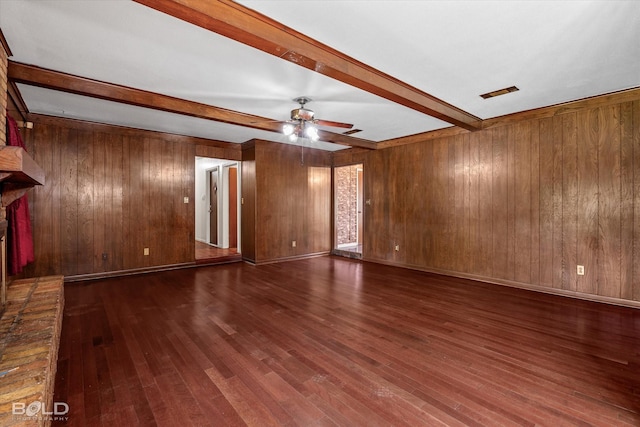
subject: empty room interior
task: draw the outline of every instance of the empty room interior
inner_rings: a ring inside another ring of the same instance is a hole
[[[640,1],[567,1],[135,0],[0,0],[0,426],[640,426]]]

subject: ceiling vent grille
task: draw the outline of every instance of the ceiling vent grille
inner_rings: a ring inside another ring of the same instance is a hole
[[[517,91],[519,90],[516,86],[512,86],[507,88],[497,90],[480,95],[483,99],[487,99]]]

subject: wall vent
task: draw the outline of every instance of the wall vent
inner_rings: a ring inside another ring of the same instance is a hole
[[[498,96],[507,94],[513,92],[520,90],[516,87],[516,86],[512,86],[507,88],[497,90],[480,95],[482,98],[487,99]]]

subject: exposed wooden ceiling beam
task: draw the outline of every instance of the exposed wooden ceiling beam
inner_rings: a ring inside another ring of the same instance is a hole
[[[272,119],[248,114],[156,93],[77,76],[35,66],[9,61],[7,74],[10,81],[81,95],[174,113],[273,132],[281,133],[281,126],[279,122]],[[320,131],[320,137],[323,141],[362,148],[375,149],[376,143],[371,141],[326,131]]]
[[[384,98],[468,130],[477,130],[481,128],[481,119],[348,56],[275,21],[268,17],[229,0],[133,0],[139,3],[263,51]]]
[[[19,115],[23,121],[26,121],[29,111],[27,106],[19,91],[15,82],[8,82],[7,89],[7,109],[15,111],[17,115]]]

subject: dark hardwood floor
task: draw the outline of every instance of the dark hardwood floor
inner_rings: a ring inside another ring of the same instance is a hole
[[[379,426],[512,426],[594,426],[640,425],[640,310],[601,304],[456,279],[336,257],[317,258],[260,266],[238,263],[71,284],[66,287],[66,303],[59,358],[55,400],[69,403],[68,422],[53,425],[153,426],[269,426]]]
[[[227,248],[225,249],[216,247],[199,241],[195,241],[195,259],[197,264],[208,264],[242,261],[242,255],[237,250],[237,248]]]

